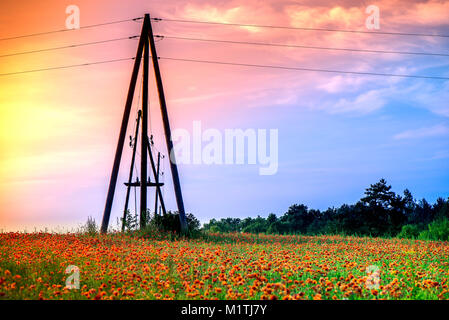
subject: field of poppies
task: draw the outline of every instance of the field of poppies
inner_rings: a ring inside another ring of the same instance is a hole
[[[449,275],[449,243],[428,241],[332,236],[291,236],[236,234],[211,234],[200,239],[181,240],[170,237],[162,238],[145,238],[117,233],[104,236],[80,234],[18,233],[2,233],[0,237],[0,299],[449,299],[448,279]]]

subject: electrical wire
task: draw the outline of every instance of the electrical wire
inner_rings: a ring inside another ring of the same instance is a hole
[[[249,67],[265,68],[276,69],[291,70],[304,71],[317,72],[334,73],[349,74],[358,75],[381,76],[391,77],[412,78],[426,79],[441,80],[449,80],[449,77],[431,76],[400,74],[386,73],[364,72],[350,71],[340,70],[320,69],[312,68],[296,67],[292,67],[269,65],[250,64],[242,63],[238,63],[219,61],[204,60],[188,59],[181,58],[163,57],[159,57],[159,59],[188,62],[201,63],[212,64],[227,65]]]
[[[192,59],[167,57],[158,57],[158,59],[176,61],[200,63],[210,64],[227,65],[245,67],[268,68],[275,69],[316,72],[333,73],[359,75],[378,76],[392,77],[409,78],[440,80],[449,80],[449,77],[402,74],[387,73],[365,72],[338,70],[324,69],[300,67],[293,67],[270,65],[239,63],[219,61]],[[92,65],[109,63],[136,59],[134,58],[127,58],[94,62],[76,65],[63,66],[40,69],[30,70],[0,74],[0,76],[6,76],[29,73],[53,70],[72,68]]]
[[[45,35],[58,33],[72,31],[82,29],[94,28],[97,27],[109,25],[122,23],[132,21],[137,21],[141,19],[143,19],[143,17],[138,17],[136,18],[128,19],[113,21],[95,24],[90,25],[82,26],[78,29],[64,29],[54,30],[36,33],[19,35],[11,37],[1,38],[0,37],[0,41],[12,40],[17,39],[31,37]]]
[[[134,189],[134,198],[135,202],[134,200],[135,204],[134,202],[135,206],[135,214],[137,214],[137,189],[136,187],[132,188]]]
[[[134,60],[136,58],[134,57],[130,58],[126,58],[110,60],[106,60],[87,63],[82,64],[70,65],[53,67],[38,69],[28,70],[15,72],[5,73],[0,74],[0,78],[2,76],[7,76],[23,74],[32,73],[38,72],[55,70],[72,68],[88,66],[102,64],[112,63],[130,60]]]
[[[119,41],[133,39],[138,37],[140,36],[136,35],[134,36],[124,37],[112,39],[96,41],[70,45],[64,46],[54,47],[27,51],[12,53],[10,54],[0,55],[0,58],[15,56],[29,54],[51,51],[63,49],[73,48],[85,46],[101,44],[106,43]]]
[[[355,52],[375,53],[390,54],[416,55],[435,56],[444,56],[449,57],[449,54],[443,53],[412,52],[402,51],[373,50],[367,49],[338,48],[334,47],[307,46],[303,45],[281,44],[258,42],[236,41],[230,40],[208,39],[197,38],[183,37],[174,36],[158,35],[153,36],[160,39],[188,40],[193,41],[208,42],[249,45],[266,46],[280,47],[309,49],[326,50],[346,51]]]
[[[267,28],[278,29],[297,30],[312,31],[335,32],[354,33],[367,34],[384,35],[407,36],[439,37],[449,38],[449,35],[443,34],[412,33],[400,32],[391,32],[373,31],[351,30],[340,29],[320,28],[301,27],[283,26],[269,25],[247,24],[238,23],[218,22],[211,21],[189,20],[178,19],[160,18],[152,18],[150,19],[158,22],[162,21],[184,23],[204,24],[217,25],[231,26],[246,27]]]
[[[226,65],[246,67],[266,68],[275,69],[290,70],[314,72],[334,73],[358,75],[379,76],[391,77],[410,78],[441,80],[449,80],[449,77],[402,74],[387,73],[365,72],[338,70],[324,69],[300,67],[293,67],[270,65],[239,63],[219,61],[192,59],[167,57],[158,57],[158,59],[187,62],[211,64]],[[127,58],[94,62],[76,65],[72,65],[30,70],[0,74],[0,76],[6,76],[29,73],[53,70],[72,68],[92,65],[109,63],[136,59],[134,58]]]

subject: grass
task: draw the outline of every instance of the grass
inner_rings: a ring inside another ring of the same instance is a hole
[[[190,239],[184,239],[174,234],[138,233],[99,235],[92,232],[66,234],[34,233],[0,233],[0,299],[449,299],[448,283],[449,269],[449,242],[372,238],[366,237],[277,235],[229,234],[214,234],[198,235]],[[80,286],[79,290],[65,288],[67,276],[65,271],[68,265],[78,266],[80,271]],[[379,287],[375,287],[376,274],[367,274],[366,268],[375,265],[379,268]]]

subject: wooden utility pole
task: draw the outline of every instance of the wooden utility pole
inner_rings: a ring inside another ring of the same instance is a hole
[[[127,98],[118,141],[114,161],[110,180],[108,190],[106,202],[102,221],[101,230],[102,233],[106,233],[108,228],[113,201],[117,180],[121,159],[129,118],[139,70],[145,39],[147,39],[148,26],[150,22],[149,17],[145,17],[139,42],[128,92]]]
[[[170,165],[179,215],[182,234],[188,230],[178,171],[171,138],[171,132],[163,87],[152,29],[150,15],[145,14],[129,88],[117,146],[107,196],[101,228],[101,233],[106,233],[108,228],[113,201],[120,165],[123,148],[138,75],[143,54],[143,74],[142,115],[141,158],[141,182],[136,182],[129,181],[124,184],[128,187],[140,187],[140,223],[141,227],[145,227],[146,222],[147,204],[147,187],[156,187],[156,200],[158,196],[165,215],[165,206],[160,188],[163,184],[159,182],[159,158],[158,161],[158,170],[156,170],[148,139],[148,87],[149,55],[151,51],[152,62],[156,80],[163,123],[166,143],[170,161]],[[148,181],[147,170],[147,149],[150,158],[153,175],[155,178],[155,182]],[[127,202],[129,197],[129,188],[127,194]],[[132,179],[132,170],[130,175]],[[126,218],[126,212],[123,217]]]
[[[148,27],[148,35],[153,65],[154,72],[157,86],[160,105],[164,128],[166,142],[173,182],[176,200],[177,203],[182,233],[186,233],[188,229],[186,218],[178,171],[174,152],[168,115],[162,81],[159,67],[158,60],[151,23],[151,20],[148,14],[150,21]]]
[[[148,82],[149,60],[149,52],[148,37],[145,37],[144,44],[143,81],[142,104],[142,125],[141,148],[141,168],[140,173],[141,177],[140,200],[140,227],[144,228],[146,224],[147,216],[146,218],[147,212],[147,165],[148,123]],[[146,21],[147,19],[146,15],[145,17]]]

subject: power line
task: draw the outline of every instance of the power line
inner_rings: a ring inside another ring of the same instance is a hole
[[[188,40],[192,41],[213,42],[219,43],[238,44],[268,46],[278,47],[299,48],[325,50],[347,51],[356,52],[376,53],[389,54],[419,55],[434,56],[444,56],[448,57],[449,54],[441,53],[414,52],[400,51],[375,50],[365,49],[339,48],[331,47],[309,46],[301,45],[285,44],[281,44],[258,42],[235,41],[231,40],[207,39],[184,37],[171,36],[159,35],[155,35],[155,37],[162,39]]]
[[[365,72],[347,71],[341,70],[319,69],[312,68],[294,67],[279,66],[269,65],[247,64],[243,63],[237,63],[218,61],[203,60],[189,59],[178,58],[164,57],[159,57],[159,59],[178,61],[190,62],[212,64],[227,65],[249,67],[265,68],[278,69],[291,70],[304,71],[317,72],[334,73],[349,74],[358,75],[381,76],[393,77],[410,78],[428,79],[439,80],[449,80],[449,77],[429,76],[413,75],[401,74],[383,73]]]
[[[38,72],[47,71],[53,70],[64,69],[94,65],[110,63],[131,60],[135,59],[135,57],[131,57],[133,58],[126,58],[110,60],[99,61],[81,64],[52,67],[39,69],[28,70],[22,71],[17,72],[5,73],[0,74],[0,76],[6,76],[22,74]]]
[[[321,28],[298,27],[269,25],[247,24],[236,23],[218,22],[209,21],[189,20],[176,19],[158,18],[151,18],[152,20],[157,21],[161,21],[185,23],[207,24],[216,25],[234,26],[245,27],[268,28],[278,29],[297,30],[313,31],[334,32],[354,33],[367,34],[387,35],[404,36],[415,36],[434,37],[438,37],[449,38],[449,35],[441,34],[412,33],[398,32],[390,32],[372,31],[352,30]]]
[[[281,44],[257,42],[236,41],[230,40],[208,39],[170,36],[158,35],[153,36],[159,39],[158,42],[164,39],[185,40],[207,42],[252,45],[267,46],[279,47],[312,49],[323,50],[333,50],[340,51],[361,52],[374,53],[395,54],[414,55],[437,56],[449,56],[449,54],[441,53],[414,52],[400,51],[375,50],[365,49],[340,48],[330,47],[309,46],[288,44]],[[138,34],[133,36],[126,37],[90,42],[77,44],[64,46],[47,48],[1,55],[0,58],[44,52],[85,46],[94,45],[138,38]]]
[[[177,61],[188,62],[224,65],[228,65],[246,67],[268,68],[273,69],[291,70],[302,71],[317,72],[334,73],[345,74],[360,75],[379,76],[423,79],[444,80],[449,80],[449,77],[431,76],[401,74],[385,73],[363,72],[340,70],[323,69],[299,67],[293,67],[270,65],[251,64],[206,60],[191,59],[167,57],[158,57],[158,59]],[[62,66],[16,72],[0,74],[0,76],[5,76],[30,73],[36,72],[70,68],[101,64],[123,61],[135,59],[134,57],[132,58],[127,58],[94,62],[76,65]]]
[[[122,23],[132,21],[137,21],[143,19],[143,17],[138,17],[136,18],[120,20],[113,21],[90,25],[82,26],[78,29],[64,29],[54,30],[36,33],[31,34],[19,35],[11,37],[4,38],[0,38],[0,41],[12,40],[17,39],[31,37],[45,35],[63,32],[72,31],[82,29],[92,28],[97,27],[109,25]]]
[[[106,43],[132,39],[138,37],[137,35],[135,36],[125,37],[99,41],[83,43],[71,45],[57,47],[47,48],[29,51],[19,52],[4,55],[0,55],[0,59],[1,58],[20,55],[31,54],[50,51],[64,49],[79,47],[93,45]]]

